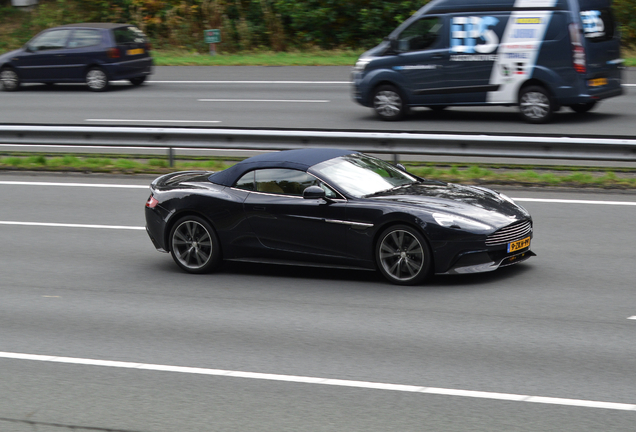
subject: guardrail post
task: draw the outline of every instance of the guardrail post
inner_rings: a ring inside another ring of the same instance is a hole
[[[169,165],[172,169],[174,166],[174,149],[171,147],[168,148]]]

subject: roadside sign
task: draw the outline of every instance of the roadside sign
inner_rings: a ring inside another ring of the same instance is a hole
[[[211,44],[220,43],[221,41],[221,34],[220,29],[209,29],[211,30],[206,30],[204,31],[205,43]]]

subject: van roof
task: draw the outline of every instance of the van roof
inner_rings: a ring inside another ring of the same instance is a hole
[[[556,0],[554,7],[541,7],[535,6],[520,8],[515,8],[515,4],[519,0],[433,0],[424,7],[420,9],[419,13],[437,13],[460,12],[495,11],[530,10],[543,10],[547,9],[568,10],[568,0]]]

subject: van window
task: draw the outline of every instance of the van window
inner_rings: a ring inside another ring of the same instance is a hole
[[[583,30],[585,37],[592,42],[600,42],[610,40],[614,38],[615,22],[612,10],[608,8],[606,9],[580,11]]]
[[[429,17],[413,22],[410,26],[403,30],[398,38],[398,47],[401,52],[421,51],[433,47],[439,39],[442,26],[440,18],[436,17]]]

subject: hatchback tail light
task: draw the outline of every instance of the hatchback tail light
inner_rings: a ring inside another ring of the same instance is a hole
[[[154,198],[153,194],[152,196],[151,194],[145,205],[145,207],[150,208],[155,208],[158,204],[158,200]]]
[[[120,58],[121,56],[121,52],[119,48],[110,48],[107,50],[107,54],[108,58],[115,59]]]
[[[575,23],[571,23],[569,26],[572,50],[573,61],[573,65],[576,72],[583,74],[587,72],[586,61],[586,54],[585,49],[583,45],[583,38],[581,32],[580,26]]]

